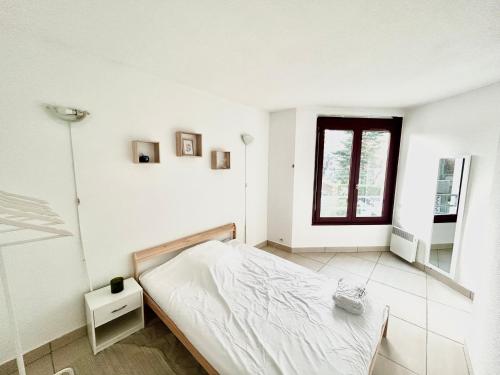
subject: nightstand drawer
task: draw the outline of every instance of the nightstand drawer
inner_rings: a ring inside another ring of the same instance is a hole
[[[95,327],[97,327],[138,308],[142,305],[142,293],[135,293],[119,300],[94,310],[94,323]]]

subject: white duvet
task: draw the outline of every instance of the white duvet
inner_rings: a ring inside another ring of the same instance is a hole
[[[337,283],[324,276],[260,250],[234,241],[228,244],[217,241],[210,241],[184,251],[173,259],[142,275],[140,279],[146,291],[176,324],[192,343],[220,374],[324,374],[335,375],[368,374],[370,364],[376,350],[387,313],[385,306],[377,304],[368,297],[366,312],[362,315],[352,315],[334,305],[332,298]]]

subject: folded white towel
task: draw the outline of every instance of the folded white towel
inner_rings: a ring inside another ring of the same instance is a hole
[[[339,279],[338,286],[333,298],[335,305],[351,313],[356,314],[361,314],[365,311],[366,297],[366,291],[365,286],[352,284],[349,283],[343,279]]]

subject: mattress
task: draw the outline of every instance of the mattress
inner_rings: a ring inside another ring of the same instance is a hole
[[[353,315],[335,306],[332,297],[337,285],[333,280],[261,250],[233,241],[229,243],[210,241],[186,250],[174,258],[142,275],[140,281],[146,291],[172,320],[196,348],[220,374],[292,374],[367,375],[380,339],[381,330],[388,314],[387,308],[369,297],[364,315]]]

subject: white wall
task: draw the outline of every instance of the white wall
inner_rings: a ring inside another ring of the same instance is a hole
[[[42,110],[42,102],[77,106],[91,111],[91,118],[73,126],[80,189],[82,226],[94,286],[101,286],[114,276],[131,274],[131,252],[228,222],[237,222],[240,239],[243,234],[244,162],[244,146],[239,137],[243,131],[252,134],[256,139],[248,148],[248,242],[252,244],[267,240],[268,114],[264,112],[165,81],[161,78],[143,73],[137,68],[119,64],[80,52],[79,46],[65,46],[16,33],[0,35],[2,48],[0,98],[0,189],[47,199],[67,223],[66,227],[75,232],[75,211],[72,199],[72,187],[67,126],[52,119]],[[83,325],[83,292],[87,289],[76,237],[72,237],[18,247],[5,248],[6,264],[14,295],[24,349],[29,350]],[[182,129],[203,133],[203,158],[179,158],[175,156],[175,131]],[[134,138],[160,141],[161,165],[136,165],[131,161],[131,142]],[[8,339],[3,299],[0,303],[0,363],[14,355]],[[221,148],[231,151],[231,170],[210,170],[210,149]]]
[[[270,117],[270,126],[269,137],[270,141],[269,156],[269,179],[268,202],[268,239],[277,243],[281,243],[288,246],[292,246],[292,229],[294,178],[295,134],[296,111],[292,109],[272,113]]]
[[[494,177],[493,188],[489,196],[490,200],[484,223],[484,235],[486,239],[485,246],[482,250],[481,269],[478,288],[475,295],[471,320],[471,328],[465,344],[469,354],[475,375],[500,374],[500,357],[497,352],[500,347],[500,196],[498,192],[500,188],[500,146],[499,146],[496,159],[496,167],[494,171]]]
[[[361,117],[380,117],[403,116],[403,111],[394,109],[357,109],[322,107],[313,107],[309,108],[298,108],[297,112],[295,144],[295,166],[293,212],[293,247],[343,247],[366,246],[388,246],[391,226],[387,225],[330,226],[312,226],[312,210],[314,183],[316,128],[317,117],[321,115]]]
[[[424,262],[431,237],[436,172],[439,158],[471,154],[472,159],[465,210],[461,249],[457,266],[456,281],[470,289],[475,290],[481,273],[480,263],[486,255],[484,251],[484,217],[489,205],[497,143],[500,131],[500,83],[491,86],[438,102],[407,111],[404,119],[395,204],[395,222],[416,234],[421,239],[417,256],[417,261]]]

